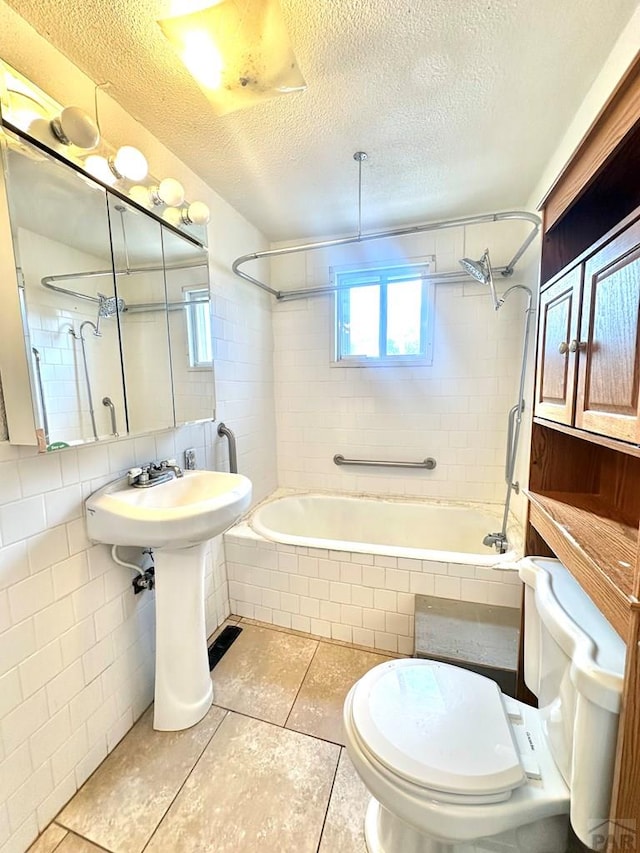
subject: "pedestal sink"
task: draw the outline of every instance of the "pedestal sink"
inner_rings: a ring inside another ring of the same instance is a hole
[[[184,476],[147,488],[135,488],[122,478],[106,485],[88,498],[85,505],[88,534],[93,541],[114,545],[150,547],[154,550],[156,605],[156,659],[154,729],[169,731],[185,729],[201,720],[212,704],[213,692],[208,663],[204,600],[205,549],[207,540],[220,534],[238,519],[250,504],[252,488],[250,480],[242,475],[203,471],[185,471]]]

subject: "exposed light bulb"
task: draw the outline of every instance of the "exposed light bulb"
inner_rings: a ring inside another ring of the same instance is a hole
[[[74,145],[84,150],[94,148],[100,143],[100,132],[95,122],[79,107],[70,106],[63,109],[60,115],[50,122],[51,129],[57,139],[66,145]]]
[[[185,191],[180,182],[173,178],[168,177],[162,180],[159,185],[149,188],[149,194],[153,204],[164,204],[173,207],[179,207],[183,204],[185,196]]]
[[[210,219],[210,211],[208,206],[204,203],[200,201],[193,201],[187,208],[183,208],[181,212],[181,217],[184,224],[188,224],[207,225]]]
[[[139,181],[144,179],[148,172],[148,166],[147,161],[143,154],[139,150],[132,146],[123,146],[117,150],[115,156],[109,158],[109,166],[115,177],[119,179],[124,178],[131,181]]]
[[[90,155],[84,162],[84,169],[103,183],[110,186],[115,183],[116,177],[111,169],[108,161],[105,157],[98,155]]]
[[[152,209],[153,205],[151,197],[151,191],[153,188],[142,185],[134,185],[129,190],[129,197],[138,204],[148,210]]]

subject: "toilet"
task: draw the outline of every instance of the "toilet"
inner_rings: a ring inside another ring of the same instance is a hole
[[[609,814],[626,646],[567,569],[557,560],[533,557],[520,561],[519,574],[525,585],[524,616],[524,682],[539,700],[537,709],[503,695],[495,681],[446,663],[417,659],[393,660],[373,668],[352,687],[344,703],[345,746],[354,766],[371,795],[365,819],[365,837],[369,853],[474,853],[478,851],[542,853],[561,853],[566,849],[569,820],[578,838],[590,848],[596,845]]]

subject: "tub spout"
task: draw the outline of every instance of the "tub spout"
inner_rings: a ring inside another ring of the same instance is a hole
[[[491,533],[486,535],[483,540],[483,545],[490,547],[495,547],[498,553],[502,554],[506,553],[507,547],[507,539],[501,531],[496,533]]]

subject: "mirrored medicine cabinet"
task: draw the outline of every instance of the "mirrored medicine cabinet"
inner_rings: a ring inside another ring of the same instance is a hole
[[[42,451],[153,431],[214,418],[214,386],[207,249],[26,139],[5,130],[0,133],[3,169],[0,178],[0,268],[4,318],[0,338],[0,370],[10,443],[36,445]]]

